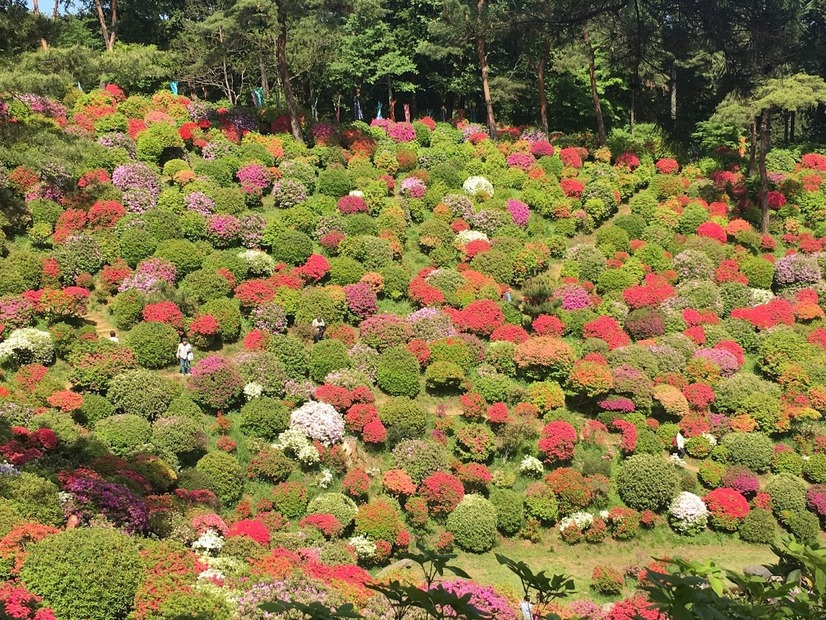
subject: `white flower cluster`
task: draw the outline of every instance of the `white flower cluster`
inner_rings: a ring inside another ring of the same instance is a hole
[[[324,468],[318,478],[317,482],[317,486],[323,489],[327,489],[333,481],[333,474],[331,470],[327,468]]]
[[[774,293],[767,289],[753,288],[749,288],[750,297],[749,301],[751,305],[759,305],[767,303],[775,297]]]
[[[249,249],[239,253],[237,256],[245,262],[253,275],[260,276],[266,276],[271,275],[275,267],[275,260],[268,254],[260,250]]]
[[[0,361],[4,362],[12,360],[18,363],[31,363],[50,364],[54,359],[54,348],[51,335],[47,332],[32,328],[21,328],[11,332],[7,339],[0,344]]]
[[[274,448],[280,449],[293,456],[305,467],[312,467],[316,465],[320,462],[320,457],[317,450],[301,429],[290,429],[283,432],[278,436],[278,440],[273,445]]]
[[[488,241],[488,236],[483,232],[475,230],[471,230],[463,230],[458,233],[456,237],[456,245],[460,247],[464,246],[473,241],[479,240]]]
[[[357,556],[361,560],[370,560],[375,554],[377,549],[375,543],[365,536],[361,535],[357,535],[349,539],[349,543],[353,548]]]
[[[243,392],[245,397],[248,401],[262,396],[263,391],[264,387],[260,383],[254,382],[250,382],[244,387]]]
[[[343,438],[345,430],[345,423],[343,418],[331,404],[313,401],[308,401],[291,413],[290,422],[290,428],[300,430],[309,438],[318,441],[327,446],[337,443]]]
[[[709,513],[706,505],[698,495],[688,492],[681,492],[678,496],[673,499],[669,509],[669,520],[674,530],[682,534],[691,535],[698,533],[706,528]]]
[[[349,196],[354,196],[362,198],[364,197],[364,192],[359,190],[353,190],[349,192]]]
[[[686,468],[686,464],[685,460],[675,453],[674,453],[669,456],[669,460],[672,465],[682,468]]]
[[[593,523],[594,519],[592,514],[584,512],[576,512],[560,520],[559,525],[559,531],[561,532],[570,527],[575,527],[581,531],[582,531],[589,527]]]
[[[192,544],[192,549],[197,553],[203,553],[209,555],[215,555],[224,547],[224,540],[218,532],[214,528],[210,528],[205,532],[196,540]]]
[[[711,446],[716,446],[718,442],[717,441],[716,437],[710,433],[702,433],[702,437],[703,437],[708,441]]]
[[[470,196],[476,196],[483,195],[489,198],[493,197],[494,193],[494,188],[491,182],[483,176],[471,176],[463,184],[463,190]]]
[[[538,459],[530,455],[526,455],[522,460],[520,464],[520,474],[536,477],[541,476],[544,472],[544,464]]]

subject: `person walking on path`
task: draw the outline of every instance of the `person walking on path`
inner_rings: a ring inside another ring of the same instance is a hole
[[[119,343],[119,339],[116,335],[116,332],[112,329],[109,333],[108,341],[109,340],[115,343]]]
[[[533,609],[528,595],[526,595],[523,600],[520,604],[520,608],[522,620],[533,620]]]
[[[186,338],[183,338],[178,346],[176,355],[180,365],[180,373],[183,375],[187,375],[191,374],[191,363],[193,359],[193,350],[192,345],[188,342]]]
[[[324,320],[319,316],[312,321],[312,326],[316,331],[314,338],[314,342],[317,343],[323,338],[326,327]]]
[[[679,453],[680,458],[684,458],[685,454],[685,438],[680,430],[677,434],[675,439],[678,455]]]

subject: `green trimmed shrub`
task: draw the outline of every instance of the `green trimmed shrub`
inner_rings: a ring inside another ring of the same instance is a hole
[[[135,289],[130,289],[115,296],[110,305],[110,309],[115,326],[119,329],[124,330],[130,329],[141,320],[143,307],[147,304],[143,295]]]
[[[272,442],[276,440],[278,435],[289,427],[290,413],[286,407],[279,401],[273,398],[261,397],[249,401],[240,410],[240,427],[245,434]]]
[[[679,478],[671,465],[658,456],[646,454],[631,456],[620,467],[617,479],[617,489],[622,500],[630,507],[640,511],[648,509],[656,511],[664,509],[677,493]]]
[[[309,366],[310,376],[316,383],[323,383],[326,376],[331,372],[349,367],[350,363],[347,348],[340,340],[326,339],[315,344],[310,352],[309,361]]]
[[[353,284],[359,281],[366,273],[366,269],[362,263],[348,256],[339,256],[333,258],[329,261],[330,265],[330,270],[329,277],[331,283],[341,285]]]
[[[826,483],[826,454],[822,453],[815,453],[809,457],[809,459],[803,461],[803,474],[806,479],[813,483],[818,484]]]
[[[188,394],[182,392],[172,400],[166,410],[161,417],[187,417],[200,421],[202,417],[203,413],[200,408]]]
[[[152,435],[152,428],[149,422],[143,417],[132,414],[121,414],[109,417],[99,421],[94,426],[94,433],[115,455],[126,456],[142,450],[149,441]]]
[[[336,517],[345,529],[353,522],[358,510],[354,501],[343,494],[330,492],[321,494],[312,499],[307,506],[306,512],[309,514],[322,513],[331,514]]]
[[[395,396],[406,396],[412,398],[416,397],[420,390],[420,370],[418,361],[412,353],[402,346],[390,348],[383,352],[379,359],[377,370],[377,386],[388,394]]]
[[[199,269],[186,275],[180,284],[179,289],[191,297],[197,303],[201,304],[214,299],[227,298],[232,291],[232,287],[227,279],[217,273],[208,271],[203,269]]]
[[[10,504],[20,516],[27,520],[52,525],[62,525],[65,519],[59,499],[57,486],[52,482],[41,477],[24,471],[18,476],[0,476],[0,496],[8,500]]]
[[[379,408],[379,415],[382,422],[387,428],[389,441],[393,444],[405,439],[412,439],[423,435],[427,425],[427,413],[416,401],[402,397],[397,397],[389,400]]]
[[[344,196],[353,189],[353,182],[347,169],[340,166],[330,166],[319,173],[317,181],[317,189],[319,194],[330,196],[337,198]]]
[[[193,417],[179,416],[166,416],[155,421],[152,427],[152,444],[159,448],[177,456],[189,455],[206,451],[207,436],[203,425]]]
[[[447,518],[446,529],[454,535],[455,542],[461,549],[474,553],[483,553],[492,549],[496,541],[497,527],[497,510],[491,502],[480,495],[470,494],[465,496]]]
[[[228,343],[236,341],[240,335],[242,319],[238,300],[234,299],[220,298],[222,299],[212,299],[201,306],[200,311],[201,314],[208,314],[214,317],[218,322],[221,332],[221,337],[224,342]]]
[[[805,543],[815,541],[820,533],[820,523],[817,517],[811,513],[805,510],[803,511],[792,511],[786,512],[781,515],[781,521],[784,527],[801,542]]]
[[[308,371],[308,366],[309,356],[306,348],[303,342],[295,336],[275,334],[270,337],[267,347],[268,351],[276,355],[282,364],[285,372],[289,378],[296,379],[301,379],[306,378]]]
[[[225,452],[215,451],[207,454],[200,459],[195,466],[196,470],[209,476],[212,480],[216,494],[225,506],[233,505],[240,499],[243,489],[243,471],[236,458]]]
[[[114,529],[93,527],[66,530],[27,546],[27,557],[20,573],[21,579],[28,589],[43,597],[45,606],[51,607],[60,620],[118,620],[126,618],[132,608],[135,595],[144,575],[137,540]]]
[[[521,530],[524,517],[524,504],[522,495],[509,489],[497,489],[492,490],[490,496],[490,500],[496,510],[497,520],[497,526],[500,532],[507,536],[512,536],[516,534]]]
[[[178,278],[182,278],[187,275],[199,269],[203,261],[204,255],[201,248],[195,244],[189,241],[181,239],[169,239],[158,244],[156,249],[154,255],[171,263],[176,267],[176,274]]]
[[[115,413],[115,407],[108,399],[103,396],[94,393],[84,394],[82,405],[80,409],[75,415],[77,421],[88,426],[92,426],[95,422],[111,416]]]
[[[435,442],[421,439],[412,439],[400,442],[393,450],[391,462],[392,468],[404,470],[418,486],[424,478],[437,471],[449,471],[449,456],[445,447]]]
[[[749,257],[740,264],[740,271],[747,277],[749,286],[756,288],[767,289],[771,289],[774,275],[774,265],[767,260],[761,257]]]
[[[739,529],[739,534],[741,539],[747,542],[757,544],[770,544],[774,542],[776,535],[777,522],[770,511],[758,508],[751,510],[744,520]]]
[[[744,466],[756,473],[763,473],[769,470],[773,457],[774,443],[765,435],[758,433],[730,433],[723,437],[721,445],[728,450],[728,458],[730,463]]]
[[[808,488],[806,482],[797,477],[790,474],[783,473],[771,477],[765,488],[765,492],[768,493],[772,501],[772,510],[777,517],[782,518],[782,513],[787,512],[802,512],[806,510],[806,492]]]
[[[460,388],[466,380],[465,373],[462,367],[452,362],[444,361],[438,361],[429,365],[425,372],[425,380],[427,389],[436,391],[447,390],[456,390]]]
[[[282,261],[290,265],[300,265],[306,262],[307,258],[313,253],[313,244],[312,239],[305,234],[295,230],[288,229],[277,234],[273,240],[272,247],[272,255],[276,261]]]
[[[145,368],[156,369],[163,368],[175,362],[177,346],[180,340],[178,332],[172,326],[159,322],[140,322],[129,333],[126,338],[127,344],[134,352],[136,361]]]
[[[152,255],[157,248],[157,241],[149,231],[136,227],[131,227],[124,231],[119,238],[119,254],[133,269],[142,260]]]
[[[106,396],[118,411],[137,415],[151,421],[165,413],[172,402],[181,392],[181,386],[172,380],[161,377],[147,370],[137,369],[118,374],[111,382]]]

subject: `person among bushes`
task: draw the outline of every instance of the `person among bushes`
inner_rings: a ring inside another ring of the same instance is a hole
[[[192,346],[184,336],[178,346],[176,356],[179,362],[180,368],[180,374],[185,375],[191,375],[191,364],[194,358]]]

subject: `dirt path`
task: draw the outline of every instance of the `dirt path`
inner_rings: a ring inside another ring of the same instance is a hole
[[[108,338],[110,331],[117,331],[108,314],[103,311],[97,310],[91,310],[82,318],[95,326],[95,331],[100,338]]]

